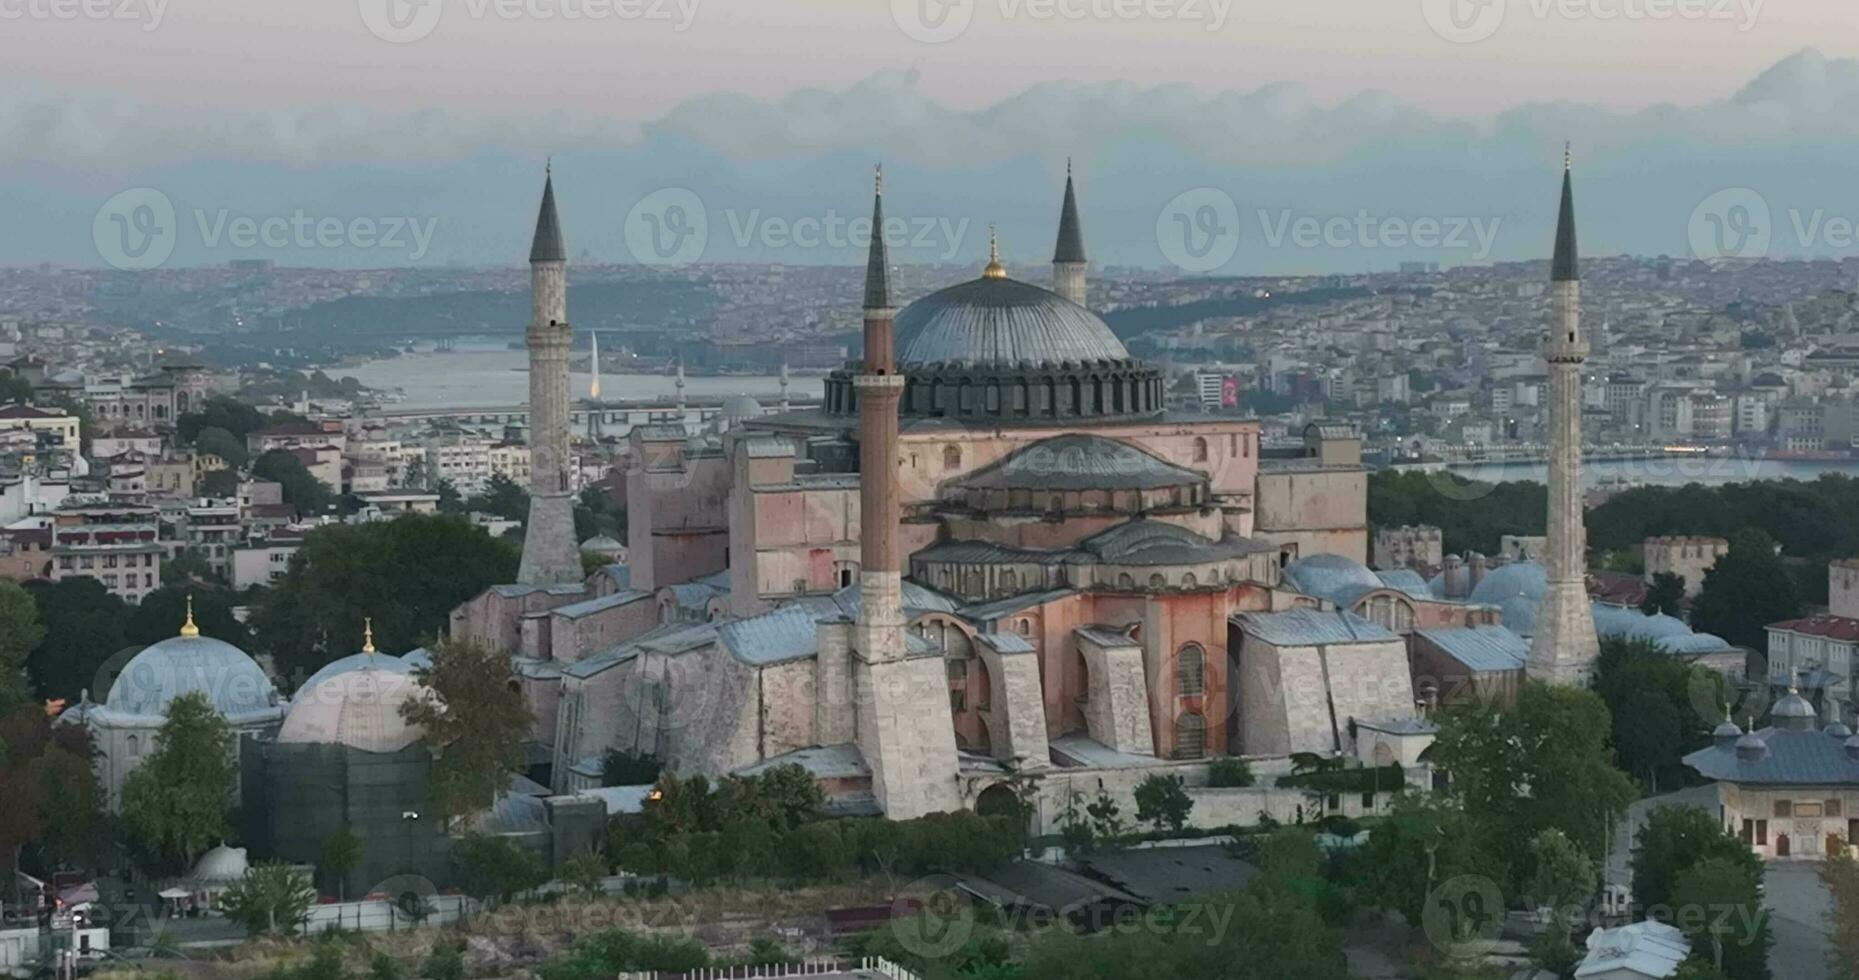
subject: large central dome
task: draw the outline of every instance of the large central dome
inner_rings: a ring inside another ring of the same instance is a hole
[[[1125,362],[1130,354],[1104,321],[1088,310],[1038,286],[1003,277],[983,277],[937,291],[910,304],[898,316],[893,326],[900,343],[899,367],[943,366],[1056,367],[1066,363]]]
[[[1106,323],[1089,310],[1045,288],[1008,278],[995,263],[981,277],[940,290],[906,306],[891,324],[899,346],[897,369],[906,381],[899,414],[916,418],[986,419],[989,423],[1047,424],[1093,418],[1111,419],[1153,416],[1163,409],[1166,388],[1159,371],[1133,359]],[[829,413],[856,415],[857,394],[853,379],[860,369],[856,364],[828,375],[825,398]]]

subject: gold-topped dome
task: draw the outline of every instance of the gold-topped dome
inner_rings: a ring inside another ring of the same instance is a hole
[[[994,226],[990,224],[990,258],[982,273],[984,278],[993,279],[1005,279],[1006,271],[1000,260],[996,230]]]
[[[182,637],[200,637],[200,631],[195,622],[193,615],[192,598],[190,594],[186,599],[186,614],[184,623],[179,630],[178,635]]]

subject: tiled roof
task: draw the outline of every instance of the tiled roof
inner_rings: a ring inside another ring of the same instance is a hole
[[[1395,641],[1399,639],[1395,634],[1376,624],[1346,611],[1323,612],[1301,607],[1274,613],[1242,613],[1237,618],[1244,632],[1276,646],[1304,646]]]
[[[1830,735],[1818,730],[1805,731],[1770,728],[1757,733],[1768,749],[1758,759],[1740,757],[1734,746],[1713,745],[1684,756],[1685,764],[1708,778],[1726,782],[1775,785],[1790,784],[1859,786],[1859,756],[1847,751],[1844,737]]]
[[[1848,642],[1859,640],[1859,619],[1830,615],[1817,615],[1770,624],[1766,628],[1770,630],[1787,631]]]
[[[1521,636],[1502,626],[1447,628],[1422,630],[1416,633],[1473,672],[1492,672],[1523,669],[1530,646]]]

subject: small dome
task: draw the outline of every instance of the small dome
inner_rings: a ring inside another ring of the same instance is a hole
[[[193,868],[191,877],[199,883],[231,883],[243,879],[248,870],[247,849],[231,847],[223,844],[211,849],[201,856]]]
[[[1776,702],[1770,715],[1778,727],[1786,730],[1805,731],[1813,728],[1818,715],[1811,702],[1797,692],[1793,691]]]
[[[1107,324],[1092,312],[1046,289],[1007,277],[982,277],[939,290],[910,304],[897,315],[893,327],[900,340],[899,365],[954,364],[958,365],[1016,367],[1026,364],[1056,367],[1066,362],[1125,362],[1131,355]]]
[[[353,670],[368,668],[398,673],[411,673],[414,667],[402,659],[379,653],[364,651],[337,659],[319,669],[297,689],[297,693],[293,700],[331,677]]]
[[[1826,726],[1823,730],[1824,734],[1837,739],[1844,739],[1852,737],[1854,733],[1849,727],[1842,722],[1836,721]]]
[[[1483,575],[1468,597],[1468,601],[1475,604],[1501,605],[1507,600],[1520,598],[1540,602],[1546,590],[1546,574],[1542,565],[1534,562],[1515,562],[1493,569]]]
[[[1738,739],[1735,744],[1735,750],[1739,759],[1747,761],[1756,761],[1767,755],[1768,749],[1766,743],[1758,734],[1751,732]]]
[[[1367,590],[1385,588],[1383,581],[1364,565],[1344,556],[1327,553],[1320,553],[1298,559],[1285,567],[1283,574],[1284,580],[1301,593],[1325,599],[1340,605]]]
[[[402,750],[417,741],[422,732],[402,717],[401,706],[417,697],[421,687],[405,670],[364,667],[338,673],[300,693],[280,729],[276,741],[285,744],[334,744],[369,752],[384,753]]]
[[[217,712],[230,719],[275,709],[278,694],[271,680],[250,656],[231,644],[205,636],[187,635],[168,638],[145,648],[130,660],[112,685],[104,703],[113,711],[130,716],[165,717],[168,704],[181,695],[197,692],[204,693]]]
[[[724,419],[734,422],[761,417],[765,412],[764,407],[754,398],[745,394],[738,394],[725,400],[721,406],[720,413]]]
[[[1723,747],[1733,746],[1743,735],[1742,729],[1732,721],[1726,719],[1713,730],[1712,735],[1714,744]]]

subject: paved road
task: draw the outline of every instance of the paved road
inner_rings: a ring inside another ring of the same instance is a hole
[[[1767,903],[1774,912],[1772,929],[1775,940],[1770,959],[1773,976],[1790,980],[1830,980],[1830,927],[1826,917],[1832,898],[1817,877],[1815,863],[1770,862],[1764,875]],[[1608,883],[1631,885],[1631,843],[1651,810],[1662,805],[1693,806],[1715,814],[1719,803],[1715,786],[1703,786],[1642,800],[1633,805],[1617,830],[1609,862]]]

